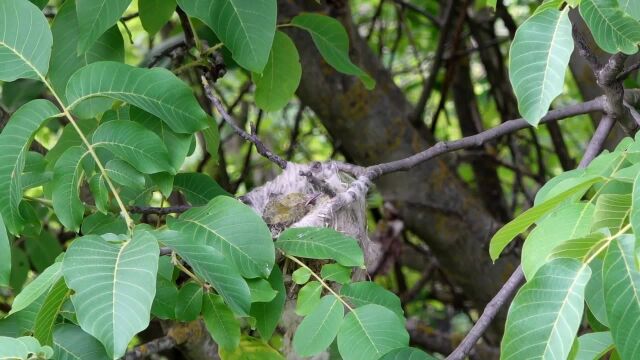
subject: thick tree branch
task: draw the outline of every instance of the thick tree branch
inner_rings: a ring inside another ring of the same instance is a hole
[[[160,352],[174,348],[177,344],[176,340],[171,336],[165,336],[160,338],[155,339],[145,344],[140,345],[131,350],[127,352],[123,359],[126,360],[135,360],[147,358],[150,354],[156,354]]]

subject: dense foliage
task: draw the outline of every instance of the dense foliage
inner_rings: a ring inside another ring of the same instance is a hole
[[[364,92],[376,89],[378,77],[352,62],[348,28],[329,14],[304,12],[289,18],[279,13],[278,0],[138,0],[139,21],[150,38],[162,31],[181,33],[177,42],[134,67],[119,25],[132,0],[74,0],[56,1],[0,0],[0,76],[3,105],[11,114],[0,134],[0,287],[8,291],[6,316],[0,320],[0,359],[105,359],[134,358],[140,335],[154,319],[167,324],[184,324],[155,340],[169,342],[167,349],[187,343],[202,321],[221,359],[282,359],[288,355],[306,357],[324,353],[347,360],[404,359],[434,359],[410,343],[406,302],[366,275],[369,254],[362,240],[328,226],[297,226],[302,216],[281,217],[330,196],[357,202],[356,189],[387,170],[355,172],[346,182],[344,193],[282,198],[275,208],[256,210],[252,203],[234,193],[251,192],[249,181],[242,189],[223,186],[190,163],[195,155],[208,158],[211,168],[226,166],[219,152],[226,140],[218,129],[231,120],[214,85],[233,66],[253,89],[253,103],[262,113],[283,111],[293,100],[302,80],[304,63],[288,28],[307,35],[329,70],[356,78]],[[640,355],[640,283],[635,232],[640,231],[640,139],[628,137],[584,167],[557,175],[539,189],[532,207],[494,233],[487,256],[495,261],[516,237],[530,229],[521,251],[522,268],[527,281],[510,304],[499,356],[505,359],[598,359],[607,354],[633,360]],[[640,43],[640,3],[632,0],[549,0],[539,5],[519,27],[511,43],[508,72],[521,116],[534,128],[545,122],[553,101],[566,90],[565,76],[575,44],[569,14],[572,9],[584,20],[599,48],[616,56],[636,54]],[[612,85],[621,71],[602,66],[598,80],[607,93],[599,109],[615,120],[617,107],[635,112],[623,90]],[[261,148],[255,128],[249,134],[240,129],[241,135],[253,142],[261,154],[271,159],[274,154]],[[178,47],[185,62],[176,65],[162,58]],[[293,330],[289,345],[281,333]],[[173,22],[182,24],[181,30],[166,27]]]

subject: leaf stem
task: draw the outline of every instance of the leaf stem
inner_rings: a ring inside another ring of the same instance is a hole
[[[291,260],[301,267],[309,271],[314,278],[319,281],[321,285],[325,288],[341,302],[351,311],[355,310],[338,294],[318,275],[310,268],[300,260],[293,256],[285,254],[286,258]]]

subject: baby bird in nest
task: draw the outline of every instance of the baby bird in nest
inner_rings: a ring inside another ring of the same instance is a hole
[[[328,196],[321,193],[309,194],[294,192],[286,194],[272,197],[267,203],[263,212],[263,218],[271,230],[273,234],[277,234],[300,220],[320,203],[328,199]]]

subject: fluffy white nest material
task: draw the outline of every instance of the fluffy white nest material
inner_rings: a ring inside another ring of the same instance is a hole
[[[366,207],[366,195],[370,185],[367,180],[355,179],[340,171],[338,166],[334,162],[322,163],[317,162],[307,165],[289,163],[284,171],[277,177],[242,197],[243,201],[252,207],[262,217],[266,206],[271,198],[293,193],[299,193],[313,195],[327,191],[300,173],[311,173],[314,178],[319,180],[336,194],[332,197],[322,197],[322,201],[314,206],[302,219],[289,227],[329,227],[357,239],[363,249],[367,265],[373,263],[378,258],[379,247],[369,239],[367,234]]]

